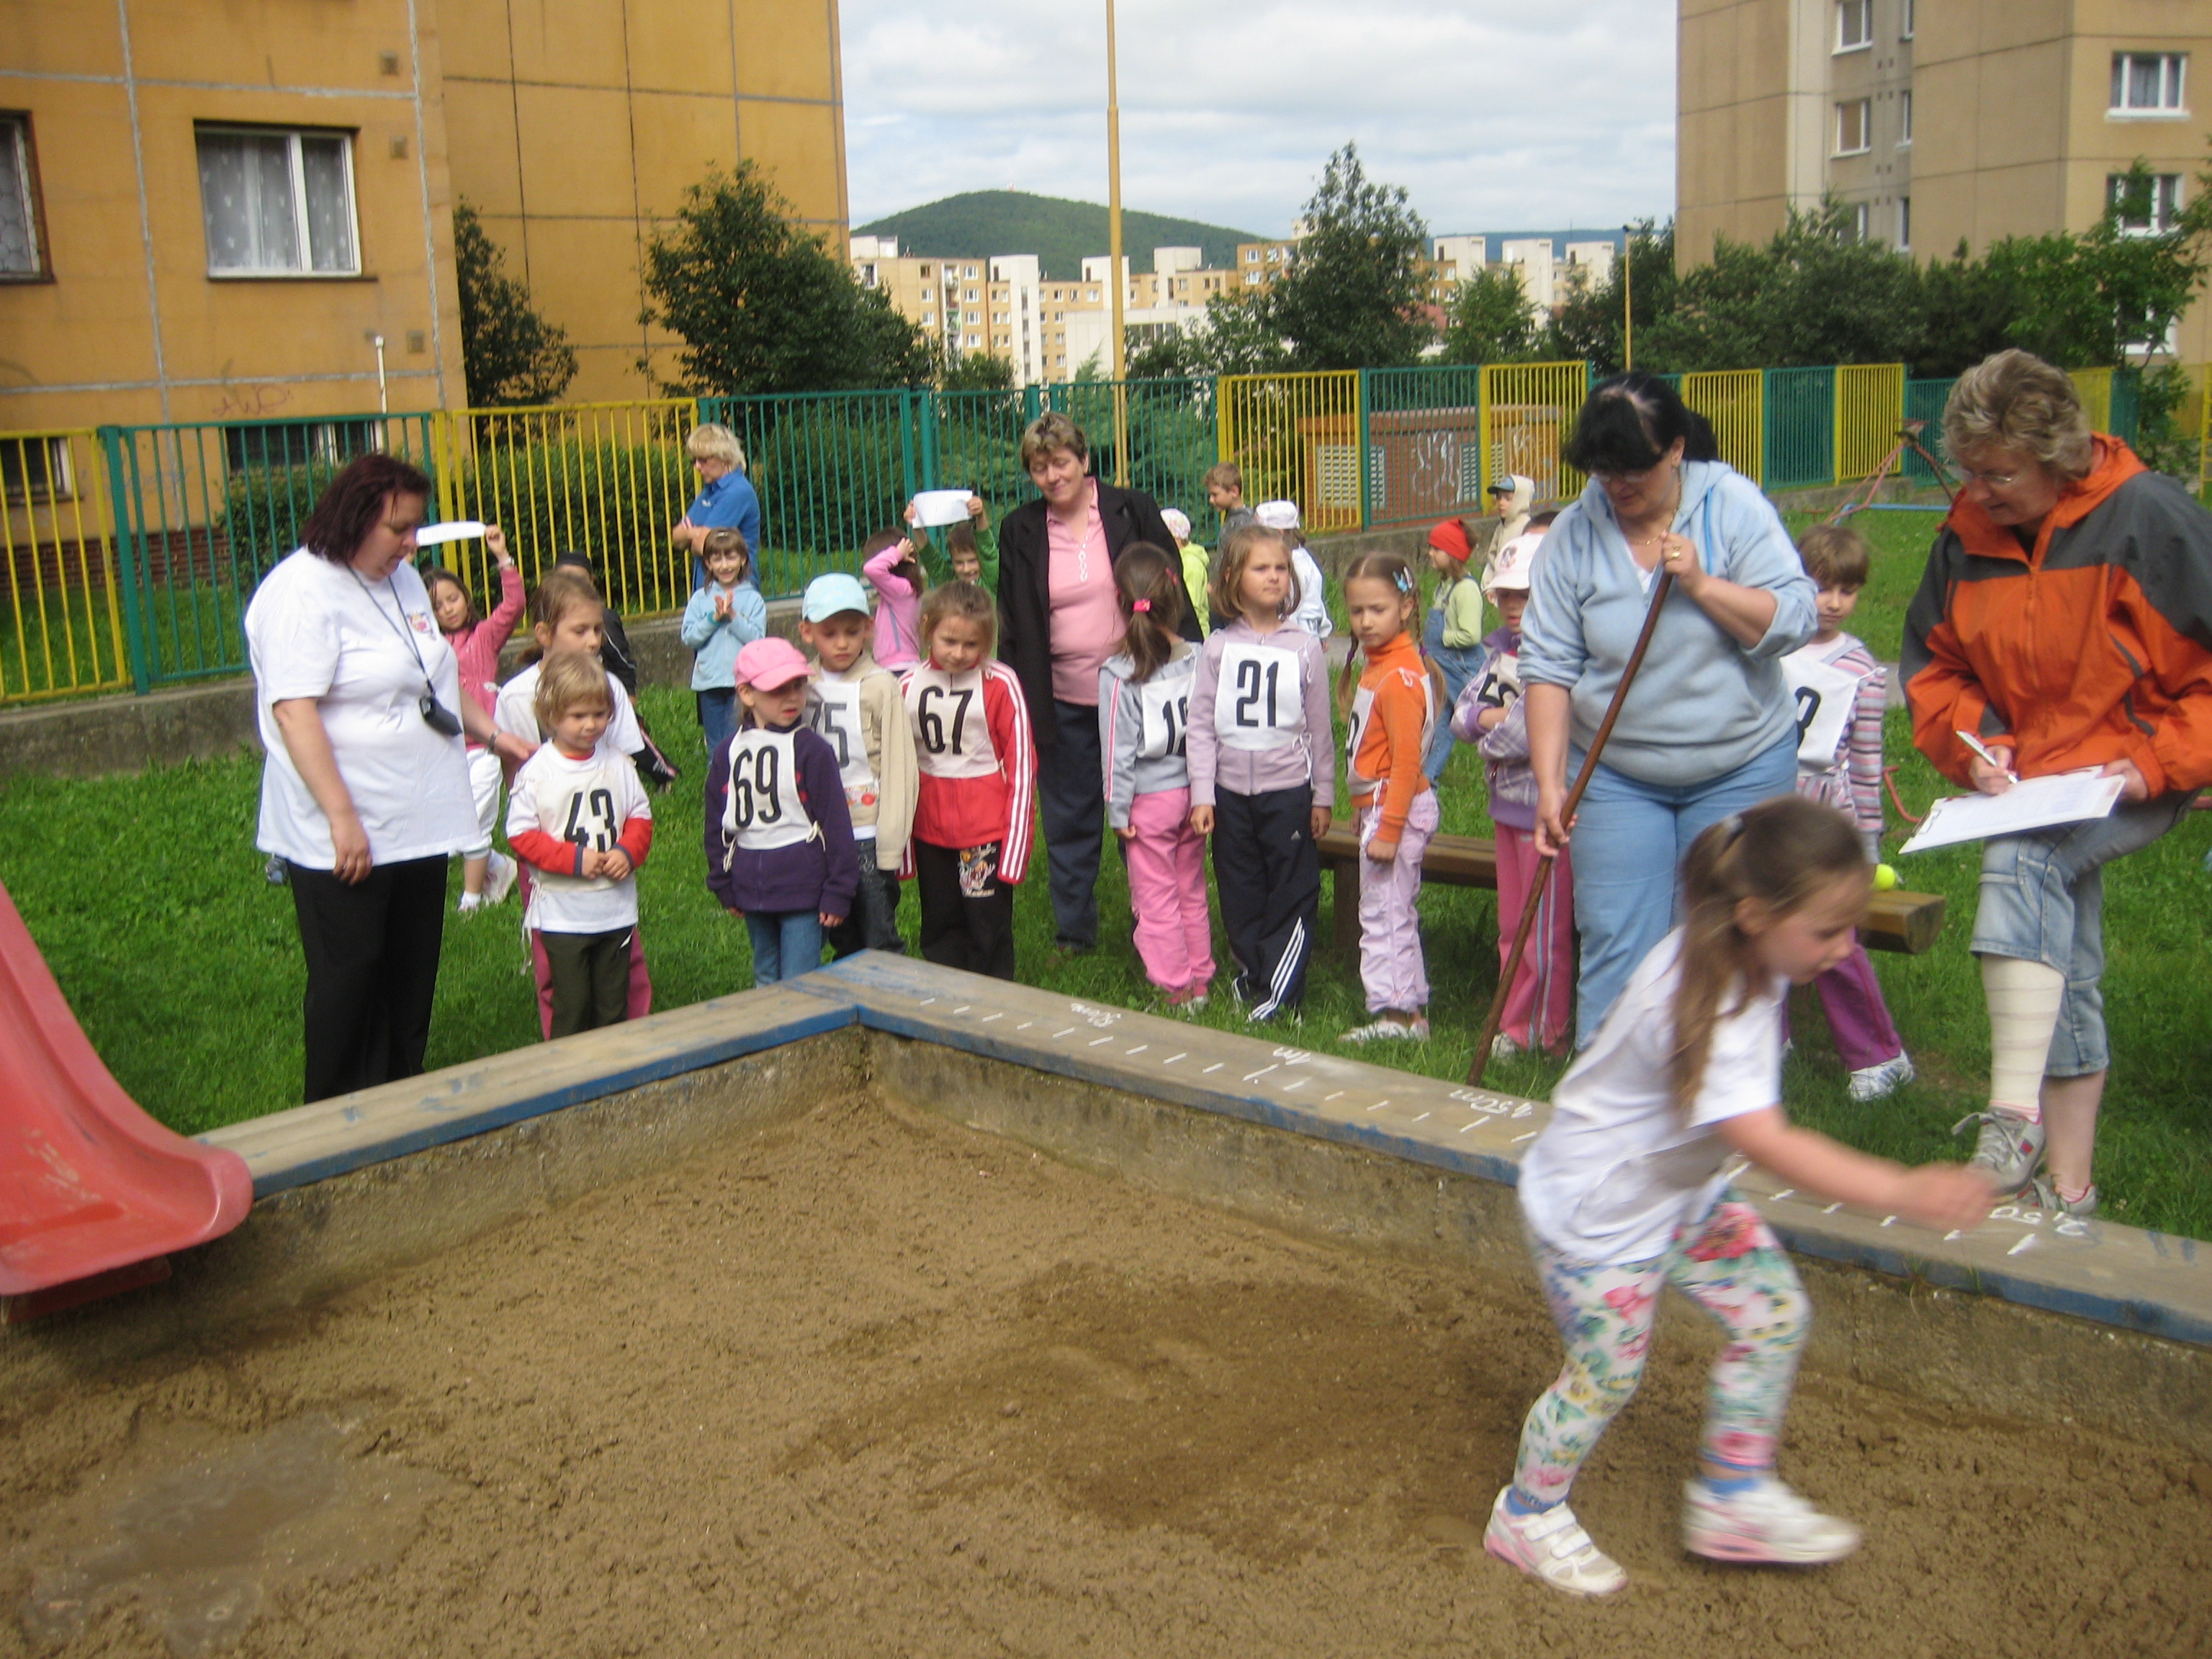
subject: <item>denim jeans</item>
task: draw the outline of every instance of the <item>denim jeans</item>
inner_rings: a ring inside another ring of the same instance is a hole
[[[1463,688],[1484,671],[1489,654],[1480,643],[1468,647],[1446,647],[1443,642],[1443,613],[1432,608],[1429,612],[1423,643],[1424,654],[1437,667],[1444,681],[1443,696],[1424,760],[1424,770],[1433,786],[1438,781],[1449,758],[1455,740],[1450,730],[1451,714]]]
[[[2102,866],[2148,846],[2177,825],[2195,793],[2179,792],[2140,803],[2121,805],[2107,817],[1990,840],[1985,845],[1971,949],[1975,954],[2039,962],[2066,976],[2064,993],[2045,1067],[2046,1076],[2066,1079],[2107,1070],[2110,1056],[2103,1017],[2100,981],[2106,958],[2101,934]]]
[[[751,941],[755,987],[765,986],[813,970],[821,965],[823,935],[817,912],[811,910],[779,913],[745,913],[744,919]]]
[[[1679,862],[1699,833],[1732,812],[1795,789],[1796,740],[1794,734],[1729,772],[1692,785],[1665,786],[1641,782],[1599,763],[1579,805],[1572,839],[1575,911],[1583,953],[1577,994],[1577,1048],[1587,1048],[1638,964],[1674,927]],[[1571,754],[1567,775],[1577,776],[1583,757]]]

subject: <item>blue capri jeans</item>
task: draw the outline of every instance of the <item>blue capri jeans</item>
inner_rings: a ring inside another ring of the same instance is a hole
[[[1692,842],[1709,826],[1761,800],[1794,793],[1796,775],[1795,732],[1729,773],[1693,785],[1664,786],[1642,782],[1599,763],[1579,805],[1572,836],[1573,897],[1582,956],[1577,994],[1577,1048],[1588,1047],[1637,967],[1674,926],[1678,866]],[[1578,776],[1583,757],[1571,753],[1567,776]]]
[[[2065,976],[2065,990],[2045,1066],[2045,1076],[2060,1079],[2095,1074],[2109,1068],[2110,1054],[2103,1015],[2100,980],[2106,960],[2101,933],[2102,866],[2146,847],[2174,828],[2195,796],[2192,791],[2118,806],[2109,817],[1986,842],[1971,949],[1975,954],[2040,962]]]

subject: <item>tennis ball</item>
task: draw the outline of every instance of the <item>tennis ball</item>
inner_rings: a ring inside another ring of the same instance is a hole
[[[1896,889],[1899,880],[1898,873],[1893,867],[1887,864],[1881,864],[1875,867],[1874,885],[1877,890],[1886,891]]]

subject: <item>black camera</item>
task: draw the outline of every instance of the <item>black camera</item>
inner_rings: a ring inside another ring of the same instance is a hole
[[[418,708],[423,720],[431,728],[444,736],[450,738],[463,735],[463,724],[459,716],[442,704],[432,691],[427,690],[419,698]]]

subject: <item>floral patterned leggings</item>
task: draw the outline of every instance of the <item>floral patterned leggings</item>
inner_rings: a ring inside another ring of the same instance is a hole
[[[1523,1500],[1541,1507],[1560,1502],[1611,1420],[1635,1394],[1645,1365],[1662,1283],[1672,1284],[1722,1323],[1729,1336],[1711,1371],[1702,1455],[1717,1465],[1747,1472],[1770,1468],[1809,1322],[1809,1302],[1787,1256],[1758,1211],[1725,1191],[1711,1211],[1680,1230],[1666,1255],[1655,1260],[1613,1267],[1577,1264],[1532,1237],[1530,1243],[1551,1312],[1568,1351],[1563,1372],[1529,1411],[1522,1434],[1515,1483]]]

